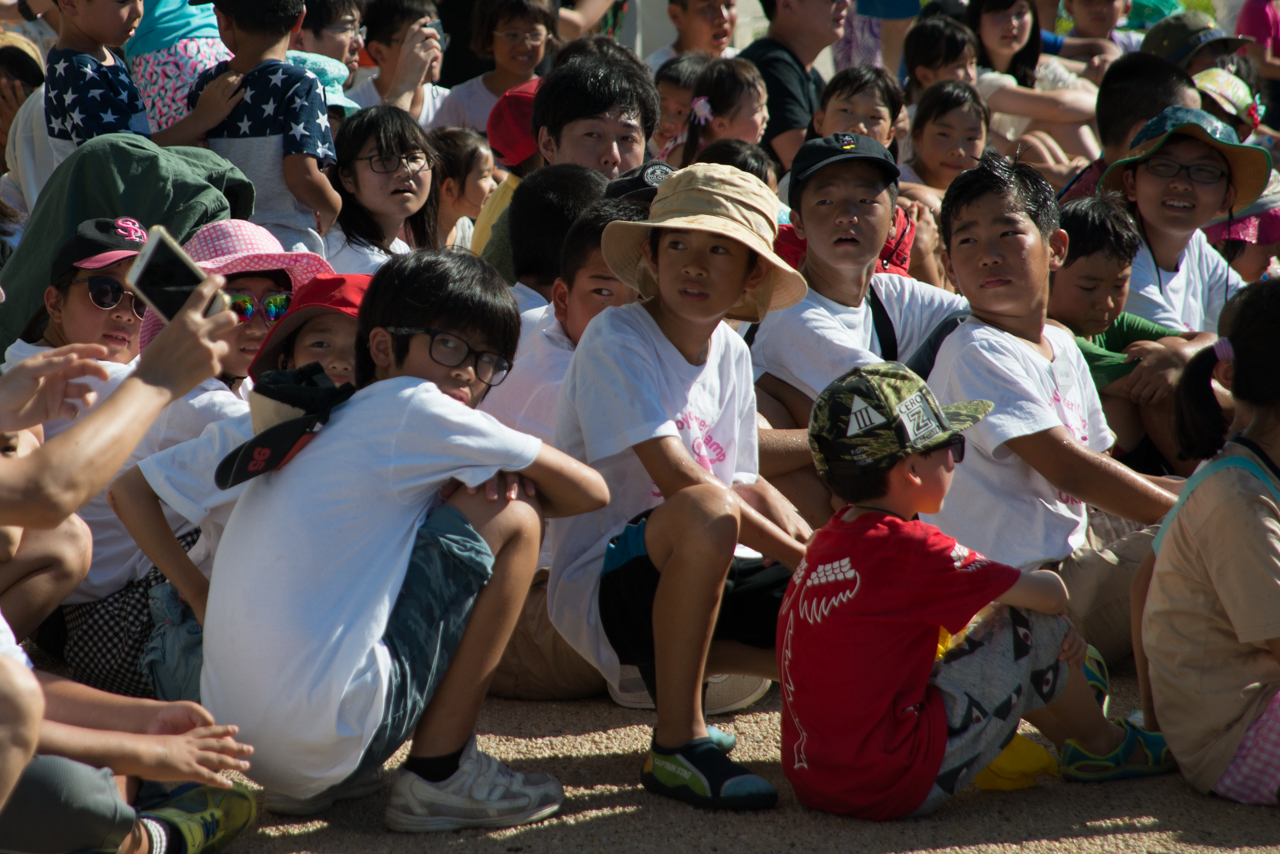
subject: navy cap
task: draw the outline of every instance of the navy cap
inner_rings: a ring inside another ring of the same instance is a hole
[[[798,151],[792,163],[790,187],[788,193],[788,203],[791,208],[797,208],[805,182],[817,171],[836,162],[862,160],[871,162],[882,170],[888,180],[896,182],[901,173],[892,154],[880,143],[868,137],[849,133],[837,133],[830,136],[805,142]]]

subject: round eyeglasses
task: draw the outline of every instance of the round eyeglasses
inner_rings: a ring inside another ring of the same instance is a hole
[[[475,350],[460,338],[442,330],[406,327],[386,327],[387,331],[394,335],[405,335],[409,336],[423,334],[430,336],[429,353],[434,362],[446,367],[458,367],[471,358],[477,379],[489,386],[498,386],[507,376],[511,367],[510,362],[499,354],[488,351]]]
[[[417,174],[427,169],[431,165],[426,152],[414,152],[409,155],[386,157],[379,154],[366,157],[353,158],[354,161],[368,161],[372,171],[381,174],[389,174],[397,172],[403,166],[412,174]]]
[[[87,283],[89,296],[94,305],[104,310],[109,310],[115,308],[125,296],[126,290],[123,284],[116,280],[106,276],[91,276],[73,280],[72,284]],[[142,320],[145,313],[146,307],[136,295],[129,294],[132,309],[135,316]]]

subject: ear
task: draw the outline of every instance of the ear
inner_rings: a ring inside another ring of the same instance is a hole
[[[74,18],[78,16],[79,12],[77,0],[57,0],[57,6],[60,13]]]
[[[652,274],[656,280],[658,277],[658,267],[657,260],[652,251],[650,241],[647,239],[641,243],[641,252],[649,267]]]
[[[1213,366],[1210,377],[1225,389],[1230,390],[1233,384],[1234,370],[1234,361],[1220,361]]]
[[[710,128],[717,140],[725,137],[728,131],[730,120],[728,116],[714,116],[710,123]]]
[[[825,118],[825,109],[819,107],[814,113],[812,121],[813,131],[821,136],[821,131]]]
[[[64,300],[64,295],[55,288],[49,285],[46,290],[44,296],[44,304],[52,322],[61,323]]]
[[[546,126],[538,128],[537,139],[537,144],[538,150],[542,155],[547,164],[554,164],[557,155],[558,145]]]
[[[937,81],[937,76],[933,70],[923,65],[910,70],[922,89],[926,89]]]
[[[678,31],[682,28],[684,21],[684,10],[674,3],[668,3],[667,8],[667,14],[671,23]]]
[[[336,174],[344,189],[354,197],[357,193],[357,186],[353,175],[349,169],[343,167],[333,166],[331,174]]]
[[[744,291],[753,291],[759,288],[771,270],[770,266],[757,256],[755,264],[750,272],[744,285]]]
[[[1048,241],[1049,253],[1049,271],[1055,271],[1061,269],[1065,262],[1067,256],[1069,239],[1066,231],[1060,228],[1051,233]]]
[[[386,63],[388,46],[376,41],[369,40],[365,42],[365,50],[376,65],[380,66]]]
[[[557,278],[554,283],[552,288],[551,301],[553,308],[554,315],[559,322],[563,325],[567,319],[568,300],[570,295],[570,288],[563,278]]]
[[[920,455],[916,454],[912,454],[899,462],[895,468],[900,468],[899,472],[909,485],[917,488],[923,486],[923,479],[918,470],[918,465],[921,459]]]
[[[441,195],[450,201],[456,203],[457,199],[461,196],[461,188],[456,180],[451,177],[445,177],[441,183],[440,187]]]
[[[795,231],[796,235],[802,239],[807,240],[802,218],[798,208],[791,208],[790,221]]]
[[[291,35],[296,35],[301,31],[306,14],[305,6],[303,10],[299,15],[290,30]]]
[[[1233,184],[1229,184],[1223,199],[1223,201],[1217,212],[1217,216],[1225,216],[1231,209],[1234,204],[1236,196],[1236,189]]]
[[[1125,169],[1122,174],[1123,190],[1126,199],[1131,202],[1136,202],[1136,170],[1132,169]]]
[[[391,335],[384,327],[376,327],[369,333],[369,353],[377,369],[378,375],[395,368],[395,361]]]
[[[944,272],[949,280],[955,285],[957,293],[963,296],[962,289],[959,284],[957,276],[951,258],[947,249],[943,248],[940,253],[940,258]]]
[[[301,31],[290,32],[288,50],[305,50],[304,41],[304,37]]]

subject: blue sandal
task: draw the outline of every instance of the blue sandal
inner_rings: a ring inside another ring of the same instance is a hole
[[[1135,726],[1124,720],[1115,720],[1116,724],[1126,731],[1126,739],[1116,750],[1105,756],[1093,754],[1083,748],[1073,739],[1067,740],[1061,752],[1060,769],[1061,776],[1068,780],[1084,782],[1098,782],[1164,774],[1176,770],[1177,765],[1162,734],[1148,732]]]

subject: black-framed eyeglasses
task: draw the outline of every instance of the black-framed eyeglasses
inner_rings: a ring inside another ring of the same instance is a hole
[[[356,21],[350,23],[324,27],[325,31],[332,32],[339,35],[351,36],[356,34],[363,42],[367,35],[367,27],[359,25]]]
[[[1217,167],[1205,165],[1184,165],[1168,158],[1152,158],[1145,161],[1145,167],[1149,173],[1155,176],[1165,178],[1174,178],[1185,170],[1192,182],[1210,185],[1216,184],[1229,175],[1227,171]]]
[[[955,464],[959,464],[964,460],[966,443],[964,435],[957,433],[944,442],[929,449],[929,453],[949,450],[952,462]]]
[[[547,39],[549,35],[547,31],[522,32],[515,30],[507,30],[493,33],[500,38],[507,44],[513,46],[523,42],[531,46],[538,46],[543,44]]]
[[[460,338],[443,330],[407,327],[386,327],[387,331],[394,335],[428,335],[430,339],[429,354],[434,361],[445,367],[458,367],[471,358],[476,378],[490,387],[499,385],[507,376],[511,367],[510,362],[499,354],[488,351],[475,350]]]
[[[417,174],[427,169],[431,165],[426,152],[415,152],[405,156],[385,157],[379,154],[366,157],[353,158],[354,161],[368,161],[372,171],[381,174],[387,174],[396,173],[403,165],[412,174]]]
[[[104,310],[109,310],[117,307],[126,294],[126,290],[123,284],[116,280],[106,276],[90,276],[73,280],[72,284],[87,283],[89,296],[94,305]],[[146,306],[135,295],[129,294],[133,312],[140,320],[145,315]]]

